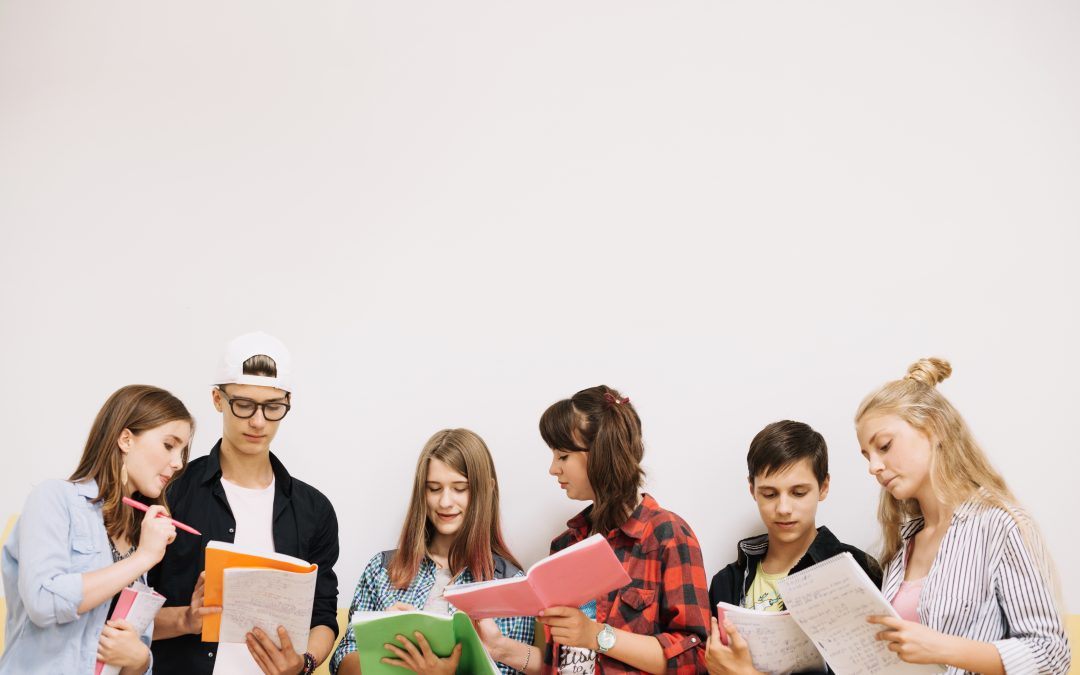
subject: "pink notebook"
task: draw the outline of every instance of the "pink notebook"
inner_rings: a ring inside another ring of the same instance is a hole
[[[472,619],[514,616],[536,616],[545,608],[560,606],[576,607],[630,583],[631,579],[603,536],[597,534],[537,562],[528,571],[526,576],[450,586],[444,590],[444,598]]]
[[[143,634],[165,602],[165,597],[157,593],[151,588],[140,583],[136,583],[131,587],[123,589],[110,619],[127,621],[138,633]],[[107,665],[98,660],[95,670],[95,675],[117,675],[121,669],[117,666]]]

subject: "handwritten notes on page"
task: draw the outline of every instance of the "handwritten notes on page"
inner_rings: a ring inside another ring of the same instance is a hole
[[[307,648],[317,574],[316,569],[305,573],[259,568],[226,568],[224,574],[220,642],[244,643],[247,633],[257,626],[267,634],[277,647],[281,647],[277,631],[278,625],[285,626],[294,650],[302,654]]]
[[[759,671],[773,675],[783,675],[811,670],[824,672],[826,663],[811,640],[800,628],[789,612],[771,612],[748,609],[725,603],[719,603],[718,607],[723,610],[724,616],[735,624],[738,631],[749,647],[754,667]]]
[[[779,581],[778,585],[786,606],[800,627],[813,641],[837,675],[927,675],[944,672],[944,668],[936,665],[915,665],[902,662],[896,654],[888,650],[886,642],[876,640],[875,635],[882,626],[867,623],[866,618],[871,615],[899,616],[849,553],[842,553]]]

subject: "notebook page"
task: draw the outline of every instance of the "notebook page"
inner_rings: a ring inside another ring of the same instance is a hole
[[[771,612],[751,610],[726,603],[719,603],[719,607],[723,609],[725,617],[735,624],[738,631],[749,647],[754,667],[758,670],[771,675],[780,675],[811,670],[820,671],[825,670],[825,662],[811,640],[800,628],[789,612]]]
[[[941,666],[914,665],[902,662],[896,654],[888,650],[886,642],[876,640],[875,635],[882,626],[867,623],[865,618],[871,615],[897,615],[893,609],[850,555],[845,552],[779,581],[778,585],[788,610],[805,633],[810,636],[828,663],[838,675],[925,675],[944,672]]]
[[[222,614],[219,641],[243,644],[247,632],[258,626],[265,632],[277,647],[281,646],[277,631],[279,625],[284,626],[295,650],[300,654],[307,649],[317,572],[300,573],[260,568],[231,568],[224,570]]]

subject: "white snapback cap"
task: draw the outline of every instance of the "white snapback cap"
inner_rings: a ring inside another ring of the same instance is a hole
[[[275,337],[261,331],[246,334],[233,339],[226,347],[213,384],[240,384],[273,387],[292,393],[291,355],[283,343]],[[250,357],[264,355],[275,361],[277,376],[273,377],[243,374],[243,365]]]

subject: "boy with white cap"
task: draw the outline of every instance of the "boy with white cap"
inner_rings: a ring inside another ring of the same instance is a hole
[[[330,653],[337,635],[337,581],[333,569],[339,551],[337,518],[331,503],[321,492],[291,476],[269,448],[281,422],[291,408],[291,360],[286,346],[268,334],[257,332],[238,337],[228,345],[212,390],[213,405],[223,416],[222,437],[207,456],[191,461],[184,473],[168,487],[167,498],[173,517],[201,531],[203,538],[187,537],[181,546],[173,546],[150,574],[150,583],[168,599],[155,622],[153,649],[155,675],[237,675],[246,673],[276,675],[310,674]],[[319,565],[308,645],[291,645],[283,630],[274,638],[283,645],[280,649],[260,629],[253,630],[246,644],[208,643],[201,641],[202,617],[221,609],[203,607],[204,547],[211,540],[232,542],[252,549],[284,553]]]

